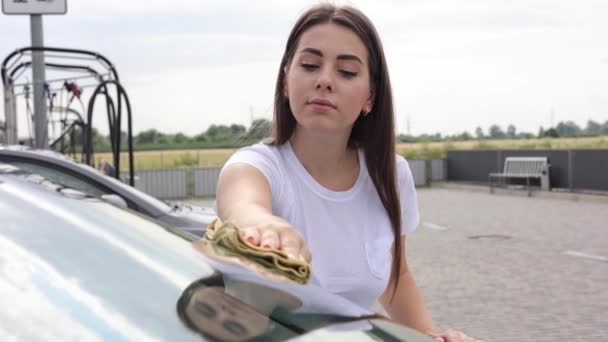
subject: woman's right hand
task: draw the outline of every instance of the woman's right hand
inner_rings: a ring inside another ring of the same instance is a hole
[[[267,249],[273,249],[278,250],[284,253],[290,258],[297,260],[311,261],[311,254],[307,244],[302,236],[296,229],[283,219],[272,216],[252,226],[244,227],[240,229],[241,237],[246,241],[252,245]]]

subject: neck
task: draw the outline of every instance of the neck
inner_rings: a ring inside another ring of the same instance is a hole
[[[348,147],[348,140],[350,131],[343,135],[337,133],[317,132],[297,127],[290,139],[291,146],[296,156],[308,172],[321,184],[333,189],[349,188],[356,179],[359,172],[359,164],[358,155],[356,149]]]

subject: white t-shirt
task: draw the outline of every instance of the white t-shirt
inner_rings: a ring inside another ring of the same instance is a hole
[[[265,176],[271,188],[273,214],[286,220],[299,231],[307,242],[312,254],[312,272],[311,281],[331,292],[344,297],[366,308],[370,308],[386,288],[388,283],[392,261],[391,249],[394,239],[389,217],[379,197],[367,170],[363,151],[359,149],[360,172],[354,186],[348,190],[336,192],[323,187],[309,174],[294,153],[289,142],[279,146],[268,145],[261,143],[240,149],[228,160],[224,167],[238,163],[243,163],[253,166]],[[415,231],[419,221],[419,217],[416,194],[412,174],[407,162],[402,156],[397,156],[396,161],[401,209],[402,235]]]

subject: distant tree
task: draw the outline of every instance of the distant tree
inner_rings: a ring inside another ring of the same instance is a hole
[[[516,138],[517,136],[516,127],[512,124],[510,124],[507,128],[507,137],[512,138]]]
[[[120,139],[121,145],[126,144],[127,144],[128,139],[127,132],[125,131],[121,131],[121,135]]]
[[[558,137],[560,136],[558,132],[555,128],[551,128],[545,131],[544,130],[543,137],[559,138]]]
[[[475,134],[478,140],[479,139],[483,139],[485,136],[482,128],[478,126],[475,130]]]
[[[517,134],[517,138],[520,139],[532,139],[536,137],[534,134],[527,132],[521,132]]]
[[[541,138],[545,136],[545,131],[543,127],[541,126],[540,125],[539,130],[537,136],[539,138]]]
[[[405,134],[400,134],[398,138],[399,142],[405,143],[408,142],[415,142],[416,140],[416,138],[414,136]]]
[[[173,138],[173,142],[177,144],[182,144],[188,141],[190,139],[186,135],[180,132],[181,133],[177,133]]]
[[[215,125],[213,124],[207,129],[206,134],[209,140],[216,142],[224,142],[235,141],[236,137],[234,136],[230,127],[225,125]]]
[[[137,144],[151,144],[157,142],[157,139],[163,134],[161,133],[155,129],[150,129],[141,132],[135,136],[135,139],[134,139]]]
[[[110,141],[109,136],[105,136],[99,133],[99,132],[96,128],[92,128],[92,135],[93,147],[94,151],[107,151],[111,150],[111,145]]]
[[[601,130],[601,134],[606,135],[608,135],[608,119],[602,126]]]
[[[167,135],[160,133],[156,139],[155,143],[160,144],[161,144],[165,145],[170,143],[169,139]]]
[[[596,136],[602,134],[602,124],[596,122],[592,120],[589,120],[585,129],[585,135],[594,136]]]
[[[422,134],[416,137],[416,142],[420,142],[424,143],[426,142],[430,142],[434,140],[434,137],[428,134]]]
[[[557,128],[555,128],[559,136],[568,137],[579,136],[581,132],[581,130],[579,126],[575,123],[573,121],[569,121],[563,122],[560,121],[556,127]]]
[[[469,132],[465,131],[460,134],[455,136],[456,140],[461,141],[468,141],[472,139],[473,138]]]
[[[495,125],[490,126],[489,131],[490,138],[499,139],[505,138],[506,135],[500,126],[495,124]]]
[[[209,126],[209,127],[205,133],[208,137],[212,139],[216,137],[219,134],[220,130],[219,126],[213,124]]]
[[[206,142],[208,141],[205,131],[194,136],[194,140],[197,142],[201,143],[202,142]]]
[[[234,124],[233,123],[230,127],[232,135],[234,136],[238,136],[243,135],[246,131],[246,127],[242,125]]]

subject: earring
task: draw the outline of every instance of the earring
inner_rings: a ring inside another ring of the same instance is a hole
[[[371,110],[370,110],[369,106],[365,106],[365,108],[363,108],[362,113],[363,117],[365,117],[369,114]]]

